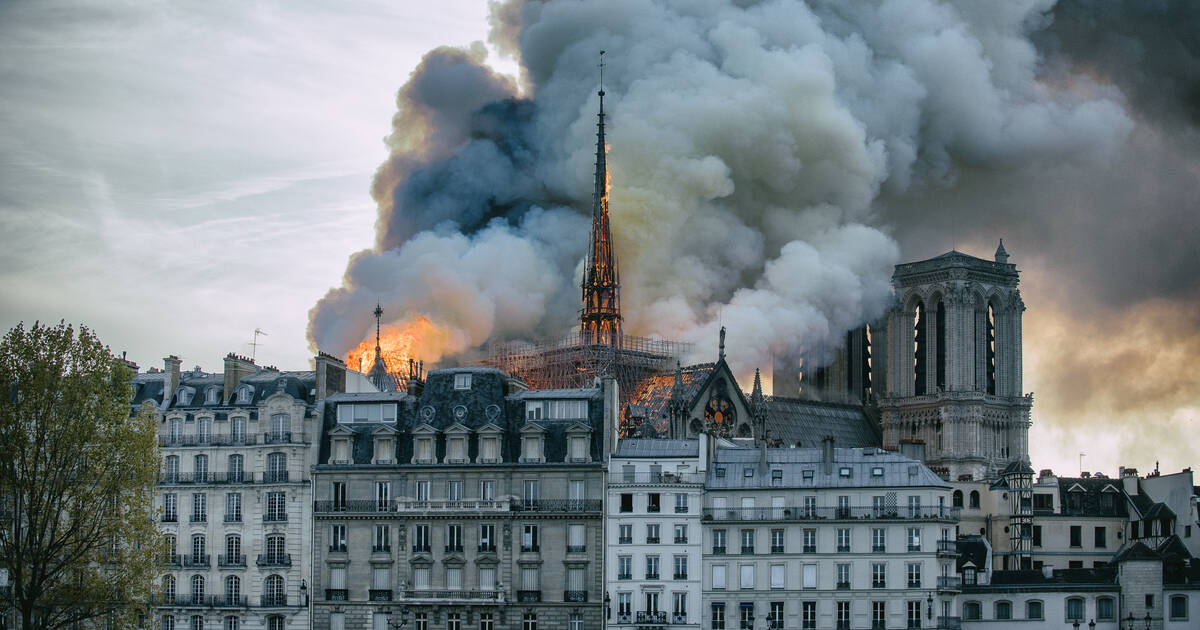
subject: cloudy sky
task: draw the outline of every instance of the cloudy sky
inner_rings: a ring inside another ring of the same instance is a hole
[[[891,264],[957,249],[989,258],[1001,236],[1022,273],[1025,314],[1025,388],[1035,393],[1032,463],[1074,475],[1082,467],[1114,474],[1117,464],[1174,471],[1198,461],[1193,435],[1200,420],[1200,380],[1191,369],[1200,348],[1200,50],[1200,11],[1191,2],[948,2],[900,0],[866,3],[798,2],[504,1],[490,23],[485,2],[397,3],[177,3],[81,1],[0,3],[0,321],[85,321],[113,347],[148,368],[170,353],[214,371],[227,351],[249,354],[254,328],[264,329],[259,362],[303,369],[314,345],[342,354],[364,337],[372,322],[367,306],[381,300],[396,323],[413,314],[432,316],[465,349],[492,339],[565,332],[575,307],[582,213],[589,205],[596,50],[609,49],[614,220],[631,332],[710,342],[715,325],[726,323],[745,369],[795,349],[791,340],[821,338],[883,308]]]

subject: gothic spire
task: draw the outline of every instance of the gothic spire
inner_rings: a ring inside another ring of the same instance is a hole
[[[620,304],[620,285],[615,254],[613,250],[609,220],[608,195],[608,179],[606,163],[606,147],[604,130],[605,118],[603,107],[604,92],[602,83],[603,57],[605,51],[600,51],[601,86],[598,92],[599,102],[591,241],[582,286],[581,335],[586,345],[597,344],[619,346],[622,340]]]
[[[751,398],[751,405],[753,413],[759,414],[763,406],[764,400],[764,395],[762,389],[760,370],[756,368]]]
[[[376,319],[376,340],[375,353],[376,357],[379,357],[381,353],[381,348],[380,341],[381,335],[380,331],[382,311],[381,305],[377,302],[376,308],[374,311],[374,315]]]

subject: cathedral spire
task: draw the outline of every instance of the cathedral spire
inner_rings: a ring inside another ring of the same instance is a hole
[[[378,303],[373,313],[376,319],[376,338],[375,355],[372,367],[367,375],[368,380],[380,391],[394,391],[396,387],[395,379],[388,373],[386,363],[382,356],[381,347],[381,317],[384,311]]]
[[[378,357],[381,355],[381,348],[380,341],[381,335],[380,331],[381,323],[381,317],[383,313],[381,306],[377,301],[377,306],[373,313],[376,319],[376,337],[375,356]]]
[[[585,344],[591,345],[595,344],[619,346],[622,341],[619,275],[611,237],[608,206],[608,177],[606,163],[606,147],[604,130],[605,118],[603,107],[603,56],[606,51],[600,51],[601,86],[598,92],[599,104],[591,239],[582,286],[581,334]]]

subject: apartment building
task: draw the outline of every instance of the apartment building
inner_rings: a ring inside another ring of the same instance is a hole
[[[322,630],[409,628],[416,630],[590,629],[604,623],[603,519],[604,467],[617,404],[615,383],[607,378],[602,386],[580,389],[529,390],[497,369],[465,367],[430,371],[425,381],[409,380],[405,393],[339,394],[328,398],[314,474],[314,592],[313,627]]]
[[[611,614],[608,627],[629,630],[636,628],[699,628],[702,621],[701,517],[709,435],[701,434],[700,439],[621,439],[610,459],[608,475],[606,581]]]
[[[704,603],[709,627],[715,630],[773,628],[951,628],[956,620],[954,600],[961,586],[954,562],[957,553],[954,535],[959,510],[950,506],[950,486],[919,462],[892,452],[871,448],[837,448],[827,439],[821,449],[716,448],[707,476],[703,524]]]
[[[164,369],[134,375],[134,406],[149,400],[159,408],[159,442],[164,471],[154,497],[167,547],[157,612],[162,630],[237,630],[307,628],[311,526],[309,476],[313,439],[319,425],[318,402],[327,384],[345,388],[345,366],[332,357],[318,356],[318,371],[283,371],[258,366],[248,358],[230,354],[225,359],[223,373],[207,373],[198,368],[182,373],[178,357],[164,358]]]

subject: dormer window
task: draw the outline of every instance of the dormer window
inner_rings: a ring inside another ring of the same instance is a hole
[[[436,434],[439,432],[429,424],[422,424],[413,430],[413,456],[411,462],[413,464],[432,464],[436,463],[435,444]]]
[[[498,426],[489,423],[478,430],[478,450],[476,463],[485,464],[493,464],[502,462],[501,450],[501,430]]]
[[[884,474],[884,467],[872,467],[871,472],[871,477],[882,477]]]
[[[180,387],[177,392],[177,404],[182,405],[190,405],[194,391],[191,387]]]
[[[839,476],[843,478],[850,478],[852,475],[852,469],[849,467],[840,467],[839,472]]]
[[[454,390],[470,390],[472,386],[472,374],[468,373],[457,373],[454,378]]]
[[[544,429],[536,424],[527,424],[525,428],[521,431],[522,446],[521,451],[520,463],[542,463],[545,461],[544,446]]]
[[[352,463],[352,434],[340,434],[333,437],[332,442],[331,464],[348,464]]]
[[[467,447],[470,430],[460,424],[456,423],[445,429],[446,439],[446,450],[444,463],[451,464],[463,464],[468,462],[467,451]]]
[[[218,403],[218,390],[215,388],[209,388],[206,392],[206,404],[210,405]]]
[[[242,385],[236,391],[236,400],[237,404],[250,404],[253,393],[253,387],[246,385]]]
[[[567,461],[573,463],[582,463],[591,461],[590,445],[591,445],[591,432],[589,427],[581,423],[576,423],[567,429],[568,448]]]
[[[394,452],[394,440],[392,432],[378,431],[374,434],[373,448],[374,446],[373,463],[378,465],[395,463]]]

